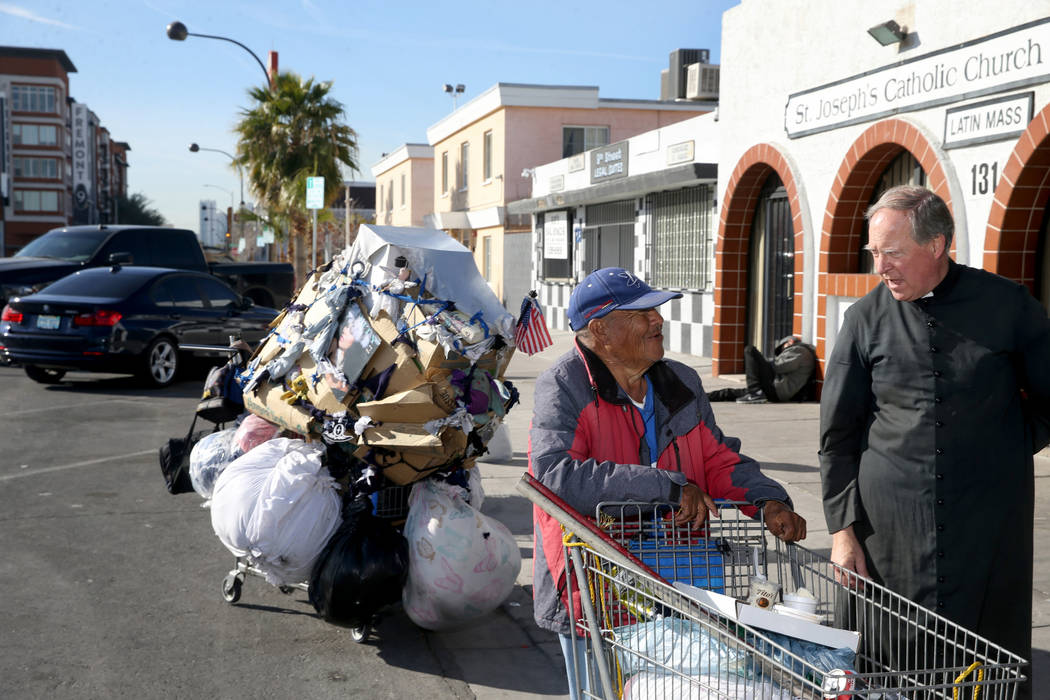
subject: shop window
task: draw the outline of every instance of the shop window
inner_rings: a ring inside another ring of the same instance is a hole
[[[25,212],[58,212],[59,190],[33,190],[15,189],[14,194],[14,207],[16,211]]]
[[[542,241],[542,275],[545,280],[562,280],[572,278],[573,245],[570,237],[572,221],[567,211],[544,212],[539,223]]]
[[[635,208],[634,199],[588,206],[585,210],[585,224],[582,231],[582,240],[584,245],[583,262],[583,274],[606,267],[620,267],[630,270],[634,269]]]
[[[563,150],[562,157],[566,158],[588,150],[609,144],[610,133],[609,126],[563,126]]]
[[[873,205],[889,188],[905,185],[925,187],[927,183],[926,174],[917,160],[908,150],[902,150],[900,154],[888,165],[881,175],[874,189],[868,206]],[[874,263],[871,254],[866,248],[868,241],[868,225],[866,219],[863,226],[857,260],[857,271],[861,273],[874,274]]]
[[[13,111],[49,113],[57,113],[56,106],[56,88],[51,86],[21,85],[11,85],[12,107]]]
[[[702,185],[674,191],[649,194],[647,205],[652,217],[651,258],[652,284],[660,288],[702,290],[710,290],[713,286],[714,237],[712,233],[714,216],[714,192],[712,186]]]

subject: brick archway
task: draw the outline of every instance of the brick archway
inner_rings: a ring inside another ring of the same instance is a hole
[[[1006,164],[996,189],[986,228],[983,265],[986,269],[1026,285],[1033,294],[1040,231],[1043,223],[1045,207],[1050,196],[1050,105],[1047,105],[1035,116],[1017,142]]]
[[[895,118],[878,122],[864,131],[850,147],[839,168],[827,202],[820,243],[817,308],[817,352],[822,370],[826,358],[827,320],[827,296],[861,297],[880,283],[876,275],[855,272],[864,222],[864,214],[879,179],[890,162],[905,149],[912,154],[926,173],[928,187],[941,197],[953,209],[950,186],[945,169],[931,142],[921,130],[907,121]]]
[[[747,338],[748,274],[750,233],[761,190],[769,175],[775,172],[783,183],[788,196],[794,234],[794,306],[792,327],[795,334],[801,334],[803,302],[804,225],[799,195],[799,181],[794,170],[778,148],[770,144],[758,144],[749,149],[738,162],[728,182],[722,204],[715,255],[714,319],[713,323],[712,374],[743,373],[743,353]]]

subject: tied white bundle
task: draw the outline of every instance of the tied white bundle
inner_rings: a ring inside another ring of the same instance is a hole
[[[270,584],[279,585],[302,582],[308,578],[315,561],[341,522],[341,501],[335,482],[321,463],[322,448],[308,445],[302,440],[278,438],[260,445],[228,465],[216,481],[212,503],[212,524],[216,535],[235,556],[244,557],[261,570]]]

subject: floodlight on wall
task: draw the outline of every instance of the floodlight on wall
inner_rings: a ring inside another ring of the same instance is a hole
[[[901,27],[895,20],[889,20],[868,29],[868,33],[882,46],[886,46],[903,41],[907,34],[907,27]]]

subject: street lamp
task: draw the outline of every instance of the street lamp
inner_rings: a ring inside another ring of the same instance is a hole
[[[236,168],[239,176],[240,184],[240,206],[244,207],[243,180],[243,173],[240,165],[234,156],[222,150],[218,149],[200,147],[197,143],[191,143],[188,149],[191,152],[196,153],[200,151],[218,152],[228,157]]]
[[[443,84],[443,91],[448,94],[453,98],[453,105],[454,103],[453,112],[458,106],[458,96],[464,93],[466,87],[462,84],[457,84],[454,86],[451,84]]]
[[[166,32],[169,39],[176,41],[183,41],[189,36],[194,36],[226,41],[237,45],[249,53],[256,61],[266,76],[266,82],[267,86],[272,86],[270,75],[261,59],[245,45],[233,39],[226,37],[213,35],[193,33],[189,32],[186,27],[182,22],[176,21],[167,25]]]

